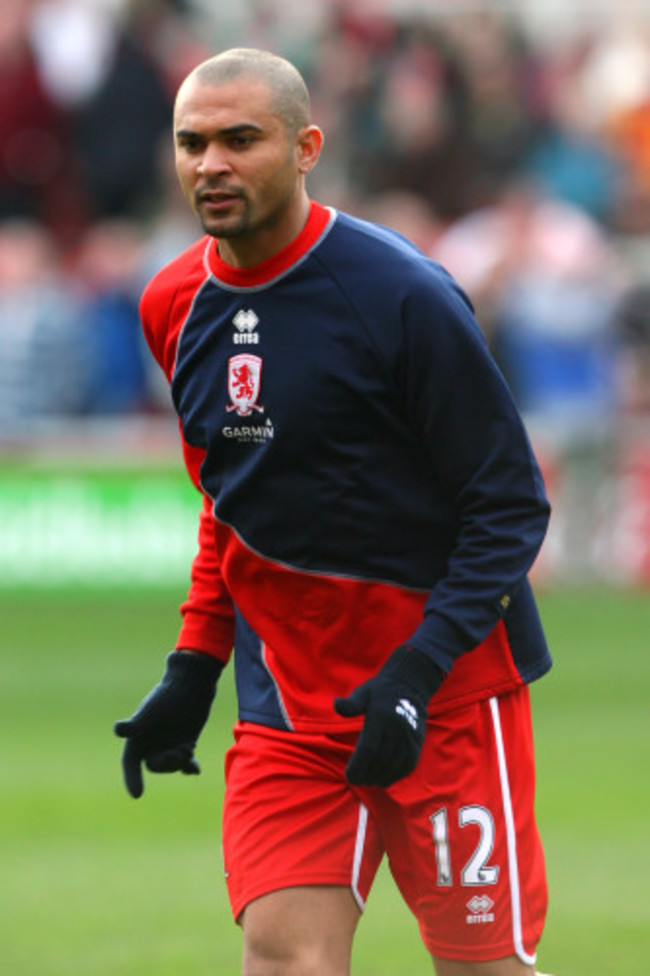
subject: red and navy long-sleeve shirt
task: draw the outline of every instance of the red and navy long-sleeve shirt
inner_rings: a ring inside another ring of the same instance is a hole
[[[280,728],[321,732],[352,727],[334,713],[332,701],[376,673],[397,645],[408,642],[431,656],[448,675],[431,703],[434,712],[504,692],[543,675],[551,661],[527,575],[542,542],[550,513],[540,473],[512,397],[492,358],[466,297],[446,272],[396,233],[312,203],[309,218],[298,238],[273,258],[252,268],[234,269],[219,258],[217,241],[205,236],[157,274],[144,292],[141,307],[144,330],[152,352],[169,379],[189,473],[204,495],[197,554],[177,645],[228,659],[234,645],[240,719]]]

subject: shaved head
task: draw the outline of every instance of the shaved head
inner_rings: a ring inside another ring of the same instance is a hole
[[[191,82],[207,86],[219,86],[243,77],[257,80],[265,84],[271,93],[273,112],[280,118],[288,132],[293,135],[310,123],[310,103],[308,89],[299,71],[287,60],[269,52],[250,48],[233,48],[217,55],[199,64],[184,81],[179,93]]]

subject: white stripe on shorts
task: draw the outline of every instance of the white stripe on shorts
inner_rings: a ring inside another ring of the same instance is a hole
[[[498,699],[494,697],[489,700],[497,750],[501,788],[506,830],[510,884],[513,939],[516,954],[525,965],[534,965],[537,956],[526,953],[523,943],[519,872],[516,842],[516,836],[507,765],[500,719]]]
[[[359,908],[363,913],[366,904],[358,888],[359,878],[365,845],[368,817],[368,810],[364,804],[360,804],[352,872],[351,887],[353,895],[358,904]]]

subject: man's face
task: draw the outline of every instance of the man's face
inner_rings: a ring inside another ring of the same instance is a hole
[[[299,200],[302,149],[300,134],[294,139],[290,136],[281,120],[272,110],[272,95],[265,84],[253,78],[244,77],[217,86],[200,84],[194,78],[184,84],[176,101],[174,125],[176,169],[183,192],[206,232],[237,247],[251,248],[260,239],[269,240],[276,228],[284,226]]]

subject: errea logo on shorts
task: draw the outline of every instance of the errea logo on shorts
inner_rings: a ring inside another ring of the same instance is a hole
[[[491,910],[494,905],[494,901],[484,894],[482,895],[475,895],[468,901],[466,906],[470,913],[466,917],[466,924],[484,924],[493,922],[495,917]]]

